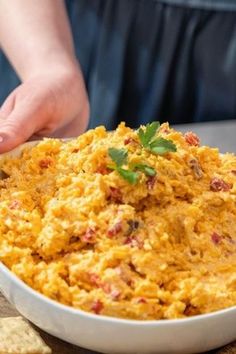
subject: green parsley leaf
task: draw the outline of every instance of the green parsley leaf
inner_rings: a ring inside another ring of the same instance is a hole
[[[128,152],[126,149],[122,149],[110,148],[108,149],[108,153],[110,157],[117,166],[121,166],[125,164],[127,164]]]
[[[161,137],[159,137],[150,143],[149,147],[150,151],[156,154],[160,154],[160,155],[164,154],[168,152],[176,152],[177,150],[176,145],[170,140],[165,139]]]
[[[145,130],[141,128],[138,131],[138,136],[143,147],[151,151],[152,153],[162,155],[168,152],[176,152],[177,150],[176,145],[170,140],[165,139],[161,137],[155,138],[156,133],[159,131],[160,127],[160,123],[158,122],[153,122],[149,124],[148,123]]]
[[[127,180],[130,184],[136,184],[138,182],[138,178],[139,176],[137,172],[132,172],[134,171],[124,169],[120,167],[118,167],[117,170],[117,172],[121,175],[123,179]]]
[[[147,176],[155,176],[156,174],[156,170],[150,166],[145,164],[135,164],[133,167],[134,170],[137,170],[142,172]]]
[[[141,142],[144,147],[148,147],[149,143],[150,144],[156,133],[159,129],[160,127],[160,123],[156,121],[153,122],[146,125],[146,127],[145,132],[141,127],[138,131],[138,135]]]
[[[147,142],[145,137],[145,133],[143,129],[141,128],[139,128],[138,132],[138,136],[142,145],[145,146],[147,146]]]
[[[128,164],[128,151],[125,149],[108,148],[108,154],[115,164],[115,166],[109,165],[107,166],[112,170],[116,170],[120,175],[120,176],[131,184],[136,184],[138,181],[138,177],[139,177],[138,173],[131,170],[122,168],[123,165]]]

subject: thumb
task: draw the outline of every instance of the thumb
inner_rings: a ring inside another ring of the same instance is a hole
[[[40,119],[37,110],[30,105],[18,104],[13,110],[7,117],[3,117],[1,112],[0,127],[0,154],[11,150],[27,140],[39,129],[42,123],[42,121],[39,125]]]

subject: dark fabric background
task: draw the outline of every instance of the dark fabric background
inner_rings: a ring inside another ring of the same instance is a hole
[[[184,2],[189,6],[177,6],[160,1],[132,0],[67,0],[67,8],[73,32],[76,49],[76,53],[82,67],[89,95],[91,106],[90,128],[102,123],[109,129],[113,129],[120,120],[125,120],[130,125],[134,127],[152,120],[170,121],[170,123],[181,123],[230,119],[236,119],[236,11],[219,11],[189,7],[191,0]],[[17,79],[3,55],[0,55],[0,103],[18,83]],[[184,0],[170,0],[175,3]],[[226,5],[233,1],[227,0]],[[198,0],[199,4],[204,1]],[[215,3],[224,3],[219,1]]]

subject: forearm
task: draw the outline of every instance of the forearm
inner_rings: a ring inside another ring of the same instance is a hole
[[[0,40],[1,46],[7,56],[18,74],[23,81],[28,78],[37,75],[40,71],[54,68],[58,66],[62,66],[66,69],[71,66],[76,66],[72,39],[63,0],[0,0]]]

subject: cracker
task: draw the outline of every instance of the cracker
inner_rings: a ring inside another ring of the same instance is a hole
[[[52,353],[51,349],[45,344],[37,332],[32,328],[28,322],[21,317],[11,317],[9,318],[0,318],[0,354],[48,354]]]

